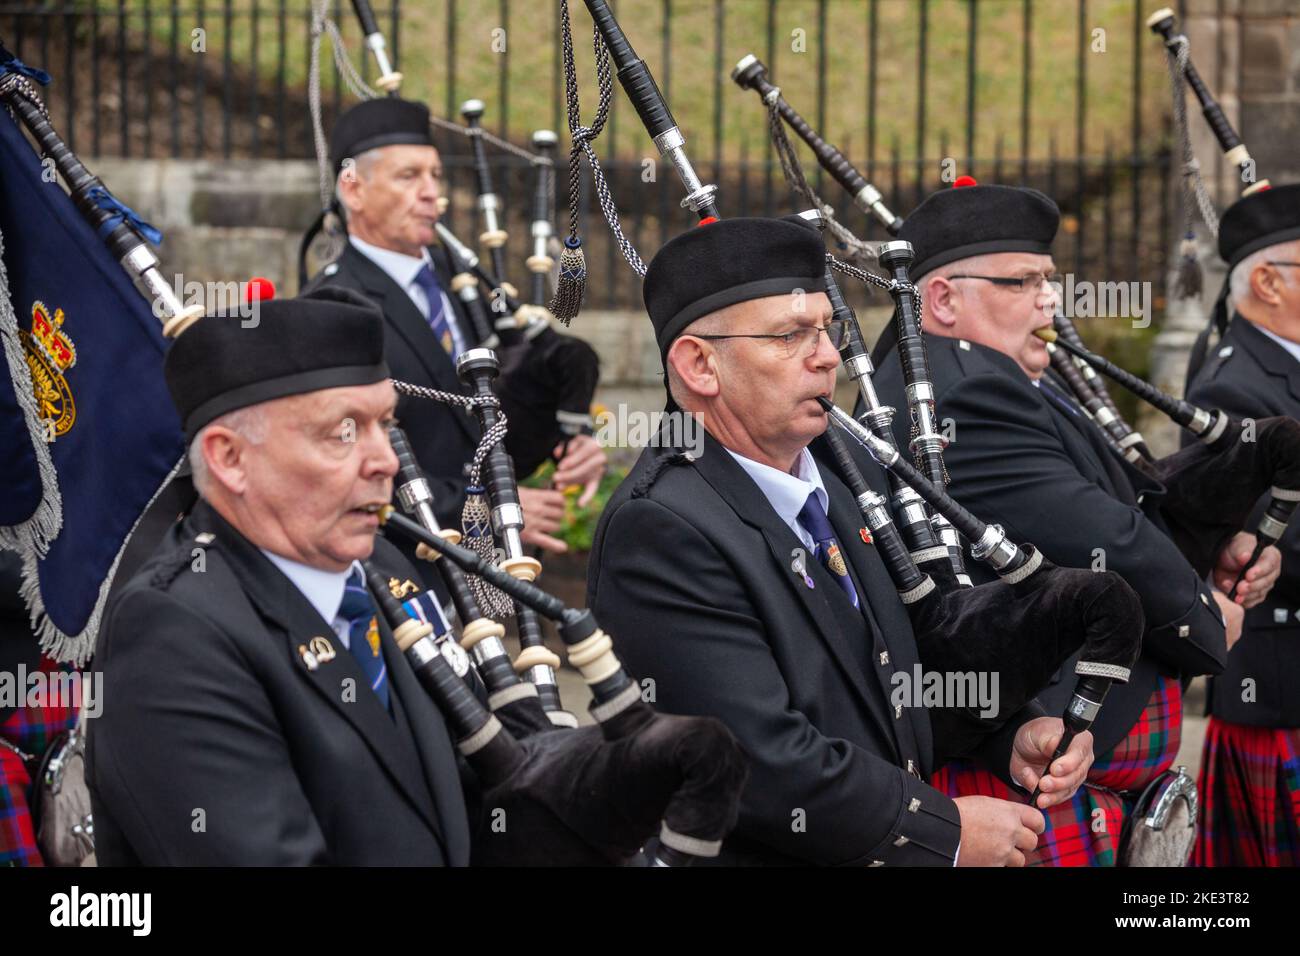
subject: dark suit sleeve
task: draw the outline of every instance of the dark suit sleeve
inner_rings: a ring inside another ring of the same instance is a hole
[[[1226,653],[1222,622],[1201,581],[1171,540],[1136,507],[1121,502],[1081,474],[1063,448],[1045,404],[1024,385],[999,374],[983,374],[962,379],[941,398],[939,416],[955,421],[954,438],[945,452],[953,496],[983,520],[1000,522],[1016,541],[1034,543],[1053,563],[1087,569],[1104,557],[1104,568],[1119,573],[1138,593],[1147,620],[1144,651],[1188,675],[1221,672]],[[1200,648],[1213,648],[1217,656],[1217,667]],[[1184,628],[1198,639],[1194,646],[1180,631]]]
[[[232,640],[162,591],[142,589],[125,593],[111,616],[111,666],[105,667],[104,713],[90,724],[91,778],[98,800],[106,805],[143,865],[304,865],[328,863],[323,835],[295,775],[293,757],[280,730],[271,701]]]
[[[750,758],[751,777],[743,798],[740,824],[746,835],[786,855],[818,864],[867,864],[952,865],[961,832],[957,806],[947,797],[881,757],[843,740],[822,735],[791,703],[781,671],[741,585],[715,547],[681,517],[647,498],[621,504],[605,530],[593,608],[635,677],[655,681],[656,703],[669,712],[717,716],[736,734]]]

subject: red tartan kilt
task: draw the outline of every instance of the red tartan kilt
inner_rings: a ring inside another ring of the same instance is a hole
[[[43,866],[33,830],[29,804],[31,780],[23,761],[7,747],[0,747],[0,866]],[[43,754],[52,739],[75,724],[76,716],[75,708],[68,706],[51,706],[32,708],[20,705],[0,726],[0,736],[28,754]],[[43,657],[40,667],[41,672],[50,673],[64,669]],[[27,688],[18,688],[19,695],[24,695]]]
[[[1071,800],[1045,811],[1046,827],[1035,850],[1025,855],[1028,866],[1114,866],[1125,816],[1133,804],[1112,791],[1122,790],[1138,791],[1171,766],[1180,746],[1182,708],[1181,685],[1177,678],[1161,678],[1137,722],[1109,754],[1100,755],[1093,765],[1085,783]],[[949,762],[933,776],[931,783],[951,797],[982,795],[1024,803],[1029,795],[1011,788],[988,771],[964,760]]]
[[[1229,723],[1212,716],[1208,722],[1198,787],[1200,801],[1198,837],[1191,864],[1199,866],[1253,866],[1300,867],[1300,729],[1255,727]]]

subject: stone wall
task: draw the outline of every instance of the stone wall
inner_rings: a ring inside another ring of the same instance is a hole
[[[297,292],[297,259],[300,236],[318,212],[320,197],[315,163],[307,161],[252,161],[127,160],[100,158],[87,163],[125,202],[165,233],[159,255],[168,278],[176,276],[181,290],[189,283],[226,283],[261,276],[271,279],[281,296]],[[568,330],[590,342],[601,357],[602,378],[596,401],[615,412],[652,412],[663,408],[662,369],[649,322],[642,313],[585,310]],[[869,342],[888,317],[888,311],[877,306],[862,317]],[[615,463],[629,466],[638,449],[610,448]],[[457,197],[458,208],[471,209],[472,197]],[[851,403],[851,389],[845,389],[845,400]]]

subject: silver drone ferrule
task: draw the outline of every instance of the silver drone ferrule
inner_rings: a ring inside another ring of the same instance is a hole
[[[854,203],[863,211],[873,215],[884,225],[891,229],[898,218],[883,204],[883,197],[877,188],[868,183],[853,197]]]
[[[532,221],[531,232],[533,240],[533,255],[537,257],[549,257],[548,247],[549,241],[554,234],[551,222],[545,218]]]
[[[928,514],[923,500],[910,486],[902,485],[896,493],[896,507],[909,526],[928,522]]]
[[[899,453],[887,443],[877,437],[837,406],[831,405],[827,412],[832,418],[861,444],[865,447],[877,462],[886,467],[895,463],[899,457]]]
[[[1285,531],[1287,527],[1287,522],[1280,521],[1266,513],[1261,517],[1257,529],[1257,534],[1262,537],[1266,537],[1275,541],[1279,539]]]
[[[185,308],[172,286],[166,283],[158,269],[159,261],[152,251],[144,242],[140,242],[129,251],[121,260],[128,273],[143,284],[152,297],[162,302],[168,316],[175,316],[181,313]]]
[[[478,207],[484,215],[485,232],[495,232],[499,231],[498,211],[500,207],[499,197],[494,193],[483,193],[478,198]]]
[[[507,656],[507,652],[500,638],[496,636],[484,637],[472,646],[471,654],[476,664],[481,666],[490,660],[503,656]]]
[[[555,685],[556,681],[555,675],[553,669],[548,665],[534,665],[525,671],[525,676],[528,681],[536,685],[540,685],[544,684]]]
[[[864,515],[871,530],[878,531],[893,523],[889,513],[886,498],[867,488],[856,500],[860,511]]]
[[[475,268],[479,262],[478,256],[469,248],[465,245],[440,222],[435,224],[435,230],[443,244],[454,251],[463,261],[466,268],[471,269]]]
[[[687,190],[687,196],[680,202],[681,208],[688,208],[698,214],[705,206],[713,204],[717,186],[710,184],[704,184],[695,171],[683,148],[686,140],[677,127],[672,127],[654,138],[654,142],[661,155],[672,163],[678,176]]]
[[[427,479],[422,476],[403,483],[397,489],[398,498],[403,510],[409,513],[414,512],[418,505],[432,500],[432,494]]]
[[[1193,409],[1193,417],[1191,425],[1191,430],[1195,432],[1198,436],[1204,436],[1209,429],[1212,421],[1210,413],[1200,408]]]
[[[971,553],[977,560],[985,561],[998,571],[1006,567],[1020,555],[1020,549],[1009,540],[1002,528],[996,524],[988,524],[979,540],[971,545]]]
[[[1089,724],[1093,722],[1098,714],[1102,705],[1101,701],[1094,701],[1075,692],[1067,708],[1067,713]]]
[[[851,380],[859,381],[861,389],[861,380],[865,379],[874,394],[874,387],[871,383],[870,376],[875,371],[869,356],[865,352],[850,356],[844,360],[844,365]],[[870,408],[879,403],[878,398],[875,403],[868,403]]]
[[[371,50],[376,62],[377,67],[381,76],[386,77],[394,73],[387,55],[385,40],[382,33],[377,32],[366,36],[365,41],[366,46]]]

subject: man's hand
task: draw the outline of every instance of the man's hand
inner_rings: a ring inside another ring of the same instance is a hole
[[[595,495],[607,465],[607,457],[604,450],[592,435],[580,434],[569,440],[566,451],[564,443],[558,444],[551,454],[558,459],[553,479],[554,487],[561,489],[574,485],[583,485],[583,492],[577,502],[578,507],[586,507]]]
[[[1244,619],[1244,609],[1241,605],[1229,600],[1226,595],[1216,590],[1212,594],[1225,620],[1225,627],[1227,648],[1229,652],[1241,636]]]
[[[1065,754],[1053,761],[1048,776],[1042,776],[1049,760],[1063,736],[1064,726],[1061,718],[1041,717],[1027,722],[1019,728],[1015,738],[1010,765],[1011,777],[1031,791],[1037,786],[1042,790],[1037,802],[1039,808],[1046,809],[1070,799],[1083,783],[1094,759],[1092,734],[1086,731],[1075,736]]]
[[[1255,565],[1246,573],[1234,597],[1235,602],[1247,609],[1254,607],[1263,601],[1280,575],[1281,555],[1277,547],[1269,546],[1264,549]],[[1220,554],[1212,575],[1213,582],[1225,595],[1230,592],[1239,572],[1249,559],[1256,544],[1256,536],[1247,532],[1239,532],[1229,542]]]
[[[1022,867],[1026,864],[1025,855],[1037,846],[1037,837],[1045,830],[1045,819],[1040,811],[1027,805],[984,796],[968,796],[954,799],[961,819],[961,839],[957,866],[1007,866]]]
[[[518,493],[525,526],[520,538],[524,544],[536,546],[550,553],[565,553],[569,548],[564,541],[553,537],[551,533],[560,530],[565,510],[563,493],[556,490],[531,488],[519,486]]]

